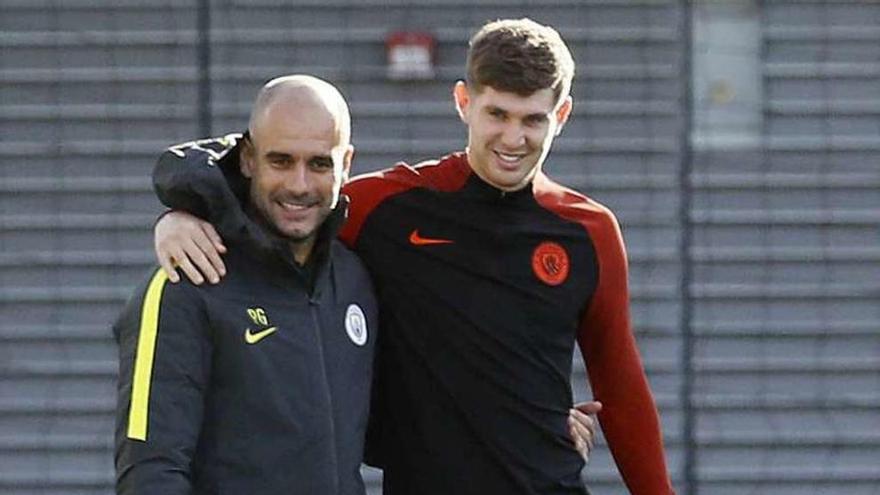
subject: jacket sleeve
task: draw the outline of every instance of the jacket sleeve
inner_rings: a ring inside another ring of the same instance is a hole
[[[254,233],[249,231],[249,222],[241,205],[248,185],[238,169],[239,135],[231,134],[224,137],[185,143],[168,148],[159,158],[153,170],[153,186],[159,200],[167,207],[188,212],[210,222],[224,238],[233,238]]]
[[[624,245],[617,221],[608,211],[599,227],[591,231],[599,266],[598,285],[580,326],[578,339],[594,395],[603,405],[599,420],[613,457],[628,489],[634,495],[666,495],[674,493],[666,466],[659,418],[630,325],[627,262]]]
[[[116,490],[118,494],[181,495],[191,493],[191,463],[201,428],[204,406],[204,398],[210,375],[211,344],[203,305],[193,287],[184,282],[177,284],[166,284],[167,276],[159,269],[129,302],[114,327],[119,349],[119,366],[115,461],[116,473]]]

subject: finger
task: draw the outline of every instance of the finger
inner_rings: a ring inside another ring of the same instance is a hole
[[[220,277],[212,264],[197,242],[189,238],[184,244],[184,248],[189,260],[201,273],[205,277],[212,283],[216,283],[219,282]]]
[[[173,259],[170,257],[160,256],[158,259],[160,266],[167,276],[169,281],[176,284],[179,280],[179,275],[176,270],[174,266]]]
[[[589,449],[584,441],[579,439],[574,442],[575,449],[584,460],[586,463],[589,458]],[[572,434],[573,438],[578,438],[573,432]]]
[[[212,224],[208,222],[201,222],[202,230],[203,230],[214,246],[216,250],[220,253],[226,253],[226,248],[220,236],[216,231]]]
[[[171,282],[175,283],[179,281],[179,275],[176,271],[174,262],[175,258],[165,248],[164,244],[158,241],[158,239],[154,239],[154,253],[160,266],[166,274]]]
[[[193,284],[198,285],[202,284],[204,281],[202,274],[197,270],[186,254],[183,254],[175,259],[178,260],[178,265],[187,277]]]
[[[588,421],[579,420],[574,418],[570,418],[569,426],[575,432],[576,436],[585,440],[591,442],[595,435],[595,429],[594,424]]]
[[[202,232],[206,235],[194,235],[192,240],[197,246],[208,262],[213,270],[218,276],[217,280],[212,279],[210,275],[204,269],[202,270],[214,284],[219,281],[219,277],[225,276],[225,266],[217,249],[217,245],[211,240],[207,232]],[[194,259],[196,265],[201,267],[197,259]]]
[[[581,454],[588,453],[592,448],[592,442],[582,436],[582,433],[576,431],[573,429],[569,431],[571,439],[572,444],[576,450],[578,450]]]
[[[582,444],[582,440],[579,434],[576,430],[573,424],[569,423],[569,433],[571,440],[574,445],[576,449],[580,450]]]
[[[580,439],[584,440],[587,444],[589,449],[592,449],[595,436],[595,423],[591,417],[572,409],[569,418],[569,425],[575,440]]]
[[[577,422],[575,422],[573,426],[578,439],[586,443],[587,447],[590,449],[592,449],[594,442],[595,433],[593,429],[582,424]]]
[[[595,430],[596,423],[592,416],[586,415],[575,410],[570,410],[569,418],[572,425],[580,427],[585,428],[591,431]]]
[[[581,412],[576,409],[571,409],[569,415],[570,419],[575,423],[589,429],[591,431],[595,431],[596,422],[594,416],[585,414]]]

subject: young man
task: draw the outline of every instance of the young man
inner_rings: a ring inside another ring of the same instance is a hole
[[[339,237],[361,255],[375,280],[383,316],[369,446],[372,458],[385,469],[386,494],[540,494],[587,493],[579,476],[584,462],[568,442],[567,419],[572,402],[569,379],[574,342],[580,344],[595,396],[603,405],[599,417],[614,458],[630,491],[635,494],[672,494],[665,463],[658,417],[629,324],[626,257],[618,225],[611,211],[582,195],[554,183],[540,170],[553,142],[570,115],[572,102],[569,92],[575,66],[566,45],[554,30],[525,19],[487,23],[471,40],[466,79],[453,88],[457,109],[469,132],[467,150],[413,167],[405,165],[354,179],[343,190],[351,199],[350,215]],[[157,251],[163,264],[176,259],[190,276],[200,278],[192,262],[214,280],[224,271],[214,248],[221,245],[211,228],[175,211],[157,224]],[[163,203],[207,218],[226,236],[227,228],[215,217],[225,204],[205,200],[200,192],[169,193],[159,186]],[[176,163],[160,163],[156,174],[179,173],[195,188],[211,190],[227,188],[217,174],[209,176],[196,156]]]
[[[116,448],[117,493],[161,495],[190,494],[364,494],[364,485],[359,473],[368,414],[378,308],[365,267],[353,253],[335,239],[347,206],[338,193],[351,165],[348,109],[340,93],[327,82],[302,75],[271,80],[260,92],[251,115],[250,134],[232,154],[228,143],[191,143],[184,148],[201,148],[224,173],[247,176],[250,186],[239,190],[240,207],[221,215],[236,231],[228,231],[230,275],[217,285],[166,284],[166,274],[160,269],[132,298],[114,328],[121,348]],[[176,161],[185,152],[173,148],[161,159]]]

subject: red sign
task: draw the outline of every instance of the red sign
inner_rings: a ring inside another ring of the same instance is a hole
[[[390,33],[386,38],[386,45],[388,77],[396,80],[419,79],[429,79],[434,77],[434,65],[436,42],[431,34],[424,32],[407,32],[399,31]]]

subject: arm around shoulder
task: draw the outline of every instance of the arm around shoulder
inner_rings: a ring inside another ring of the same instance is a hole
[[[186,211],[217,225],[220,219],[230,217],[230,211],[241,211],[234,184],[230,184],[221,162],[228,161],[235,162],[229,164],[230,174],[235,176],[238,157],[237,135],[229,135],[219,138],[185,143],[168,148],[159,158],[153,170],[153,186],[159,200],[166,206],[173,209]]]

